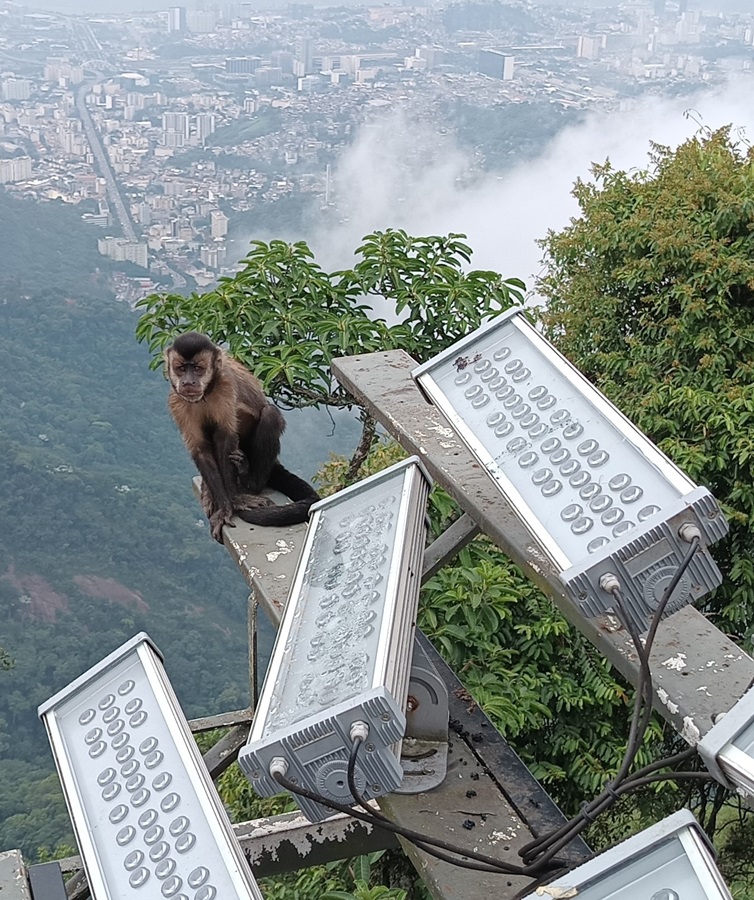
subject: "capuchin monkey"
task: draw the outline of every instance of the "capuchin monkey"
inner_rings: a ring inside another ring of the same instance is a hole
[[[222,526],[232,526],[233,514],[254,525],[284,526],[307,521],[310,505],[320,498],[312,486],[283,467],[278,460],[285,421],[280,410],[268,401],[257,378],[202,333],[188,332],[178,337],[164,353],[166,371],[171,387],[168,405],[186,446],[202,478],[201,499],[203,511],[209,520],[213,538],[222,543]],[[274,488],[287,496],[294,502],[280,507],[260,494],[264,488]]]

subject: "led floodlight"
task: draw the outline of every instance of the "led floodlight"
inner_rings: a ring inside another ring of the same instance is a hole
[[[134,900],[138,898],[184,900],[263,900],[210,778],[164,670],[158,650],[143,632],[101,661],[40,707],[39,714],[45,723],[92,894],[93,900]]]
[[[423,551],[426,538],[426,502],[431,481],[417,458],[413,457],[313,505],[308,530],[246,747],[240,751],[239,762],[258,794],[271,797],[281,789],[270,773],[271,766],[302,786],[338,803],[354,804],[347,783],[348,758],[355,735],[365,739],[355,772],[357,787],[369,800],[395,789],[401,784],[400,745],[406,726],[405,708],[411,666]],[[296,796],[296,801],[310,821],[319,821],[335,813],[318,803]]]
[[[743,795],[750,805],[754,805],[754,688],[746,692],[730,710],[718,719],[715,724],[697,744],[696,748],[710,773],[721,783]]]
[[[527,896],[524,900],[538,900],[542,898],[577,897],[581,900],[733,900],[715,864],[712,849],[690,810],[681,810],[653,826],[637,834]]]
[[[492,477],[546,554],[569,593],[586,616],[598,615],[614,606],[614,596],[600,586],[600,579],[610,573],[617,577],[630,613],[641,630],[645,628],[686,551],[692,534],[699,534],[701,544],[666,610],[670,613],[721,584],[721,574],[704,548],[727,533],[727,524],[711,494],[688,478],[529,324],[522,311],[512,308],[411,373],[420,387],[441,411]]]

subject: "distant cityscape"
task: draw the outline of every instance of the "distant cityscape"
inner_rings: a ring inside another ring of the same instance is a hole
[[[578,109],[624,110],[647,92],[670,93],[723,83],[733,77],[752,79],[754,60],[754,14],[707,13],[689,8],[685,0],[641,0],[606,9],[543,5],[460,2],[441,7],[410,5],[330,9],[292,2],[283,9],[260,13],[244,2],[196,8],[177,6],[158,12],[76,16],[30,9],[0,1],[0,182],[10,194],[41,203],[57,200],[80,207],[81,220],[97,231],[99,253],[129,267],[113,281],[117,297],[132,303],[160,285],[207,287],[238,263],[227,247],[229,229],[238,217],[253,214],[266,204],[294,197],[331,209],[338,202],[337,162],[357,133],[386,108],[407,107],[413,121],[435,121],[440,104],[456,101],[484,108],[537,102]]]

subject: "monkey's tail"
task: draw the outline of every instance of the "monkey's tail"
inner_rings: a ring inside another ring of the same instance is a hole
[[[285,468],[279,462],[273,466],[268,482],[268,487],[283,493],[293,502],[289,504],[247,509],[239,509],[234,511],[237,516],[247,523],[265,526],[276,526],[283,527],[307,521],[311,505],[321,498],[316,490],[307,482]]]
[[[234,510],[234,514],[247,523],[262,526],[275,526],[282,527],[305,522],[309,516],[309,509],[314,499],[282,505],[276,505],[251,509],[240,509]]]
[[[319,494],[309,483],[288,470],[278,462],[273,467],[268,480],[268,487],[279,491],[289,497],[294,503],[308,501],[310,505],[320,499]]]

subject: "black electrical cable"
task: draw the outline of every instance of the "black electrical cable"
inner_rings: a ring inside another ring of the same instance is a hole
[[[669,768],[690,760],[697,755],[696,747],[689,747],[684,750],[677,753],[669,757],[660,759],[648,764],[631,775],[626,779],[627,781],[653,772],[662,768]]]
[[[358,789],[355,779],[355,768],[359,750],[363,740],[359,735],[353,739],[349,758],[347,772],[348,785],[352,796],[357,803],[365,812],[382,821],[391,821],[382,812],[368,805]],[[464,868],[496,874],[512,874],[502,872],[498,866],[494,867],[483,863],[460,859],[445,853],[431,846],[423,841],[411,841],[416,847],[442,861]],[[466,856],[466,851],[458,847],[454,852],[460,855]]]
[[[370,807],[361,795],[356,784],[355,771],[358,754],[363,738],[358,736],[352,741],[347,770],[348,785],[354,801],[363,811],[331,800],[292,782],[281,771],[271,773],[273,779],[288,791],[403,837],[424,851],[446,862],[462,867],[486,872],[536,878],[535,884],[528,886],[520,896],[530,893],[532,887],[567,870],[555,854],[574,839],[598,815],[624,794],[658,781],[669,780],[709,780],[712,776],[701,772],[676,772],[656,773],[657,769],[688,760],[696,751],[691,748],[666,759],[655,761],[632,775],[627,775],[644,735],[651,714],[652,687],[649,655],[662,613],[698,547],[700,538],[695,537],[685,557],[663,595],[644,645],[623,604],[619,589],[614,593],[640,659],[640,679],[632,719],[627,750],[618,774],[600,795],[589,803],[582,812],[555,832],[530,843],[520,851],[522,856],[537,857],[524,866],[516,866],[397,825],[381,812]],[[458,860],[449,853],[462,857]]]
[[[510,900],[524,900],[537,891],[537,889],[546,884],[550,884],[556,881],[560,877],[567,874],[571,869],[567,867],[562,867],[561,869],[541,875],[536,878],[529,884],[513,896]]]
[[[478,852],[456,846],[446,841],[423,834],[396,824],[387,818],[377,818],[371,812],[368,814],[344,804],[329,799],[289,780],[280,771],[270,772],[271,777],[287,791],[301,796],[327,807],[401,836],[412,842],[417,842],[437,847],[489,866],[491,871],[512,875],[519,875],[527,877],[538,874],[543,870],[539,864],[532,867],[515,866]],[[562,859],[553,862],[553,867],[563,867]]]
[[[696,535],[690,542],[690,546],[668,585],[656,610],[644,645],[633,621],[626,608],[619,587],[613,591],[625,624],[635,646],[640,664],[640,672],[626,752],[618,773],[598,796],[583,807],[581,811],[563,826],[526,844],[519,852],[524,862],[532,864],[536,861],[544,863],[582,832],[596,817],[612,805],[621,794],[620,787],[628,778],[628,773],[639,749],[651,717],[653,692],[649,657],[659,624],[665,609],[682,577],[691,562],[700,542]],[[663,768],[668,762],[657,761],[656,768]],[[632,779],[634,789],[638,786]],[[638,716],[643,705],[643,714]]]
[[[633,777],[625,781],[619,786],[594,809],[590,819],[578,819],[568,833],[550,847],[547,852],[538,857],[532,865],[542,865],[549,864],[554,856],[583,831],[594,819],[601,814],[623,795],[640,789],[654,783],[665,781],[705,781],[714,780],[713,776],[706,772],[696,771],[672,771],[664,773],[657,773],[640,778]]]
[[[691,562],[693,557],[700,545],[700,537],[697,535],[691,539],[689,548],[681,563],[669,583],[658,606],[647,634],[645,645],[646,652],[648,658],[650,649],[653,644],[662,616],[672,595]]]
[[[638,752],[651,716],[652,706],[647,700],[651,696],[651,674],[648,663],[648,657],[637,630],[630,617],[626,616],[627,626],[634,642],[640,662],[640,676],[632,714],[626,751],[620,767],[616,775],[597,797],[585,805],[579,813],[558,829],[548,834],[533,840],[520,849],[519,854],[526,863],[532,863],[552,846],[563,847],[577,836],[594,818],[615,800],[615,790],[626,778]],[[583,822],[583,827],[574,832],[578,824]]]
[[[380,811],[368,805],[359,791],[355,779],[355,768],[359,750],[363,741],[362,736],[358,736],[353,739],[348,761],[347,774],[347,781],[351,795],[356,803],[368,814],[382,820],[387,820],[387,817]]]
[[[714,780],[714,776],[704,772],[670,772],[641,779],[639,784],[634,783],[634,775],[616,790],[619,796],[652,783],[665,780],[681,781],[686,780],[696,780],[705,781]],[[541,877],[514,896],[511,900],[523,900],[527,897],[539,886],[545,883],[554,883],[560,876],[568,873],[569,869],[561,869],[560,871],[551,873]],[[601,850],[590,854],[580,861],[578,865],[582,865],[600,855],[605,850]],[[692,753],[696,752],[692,747]]]

